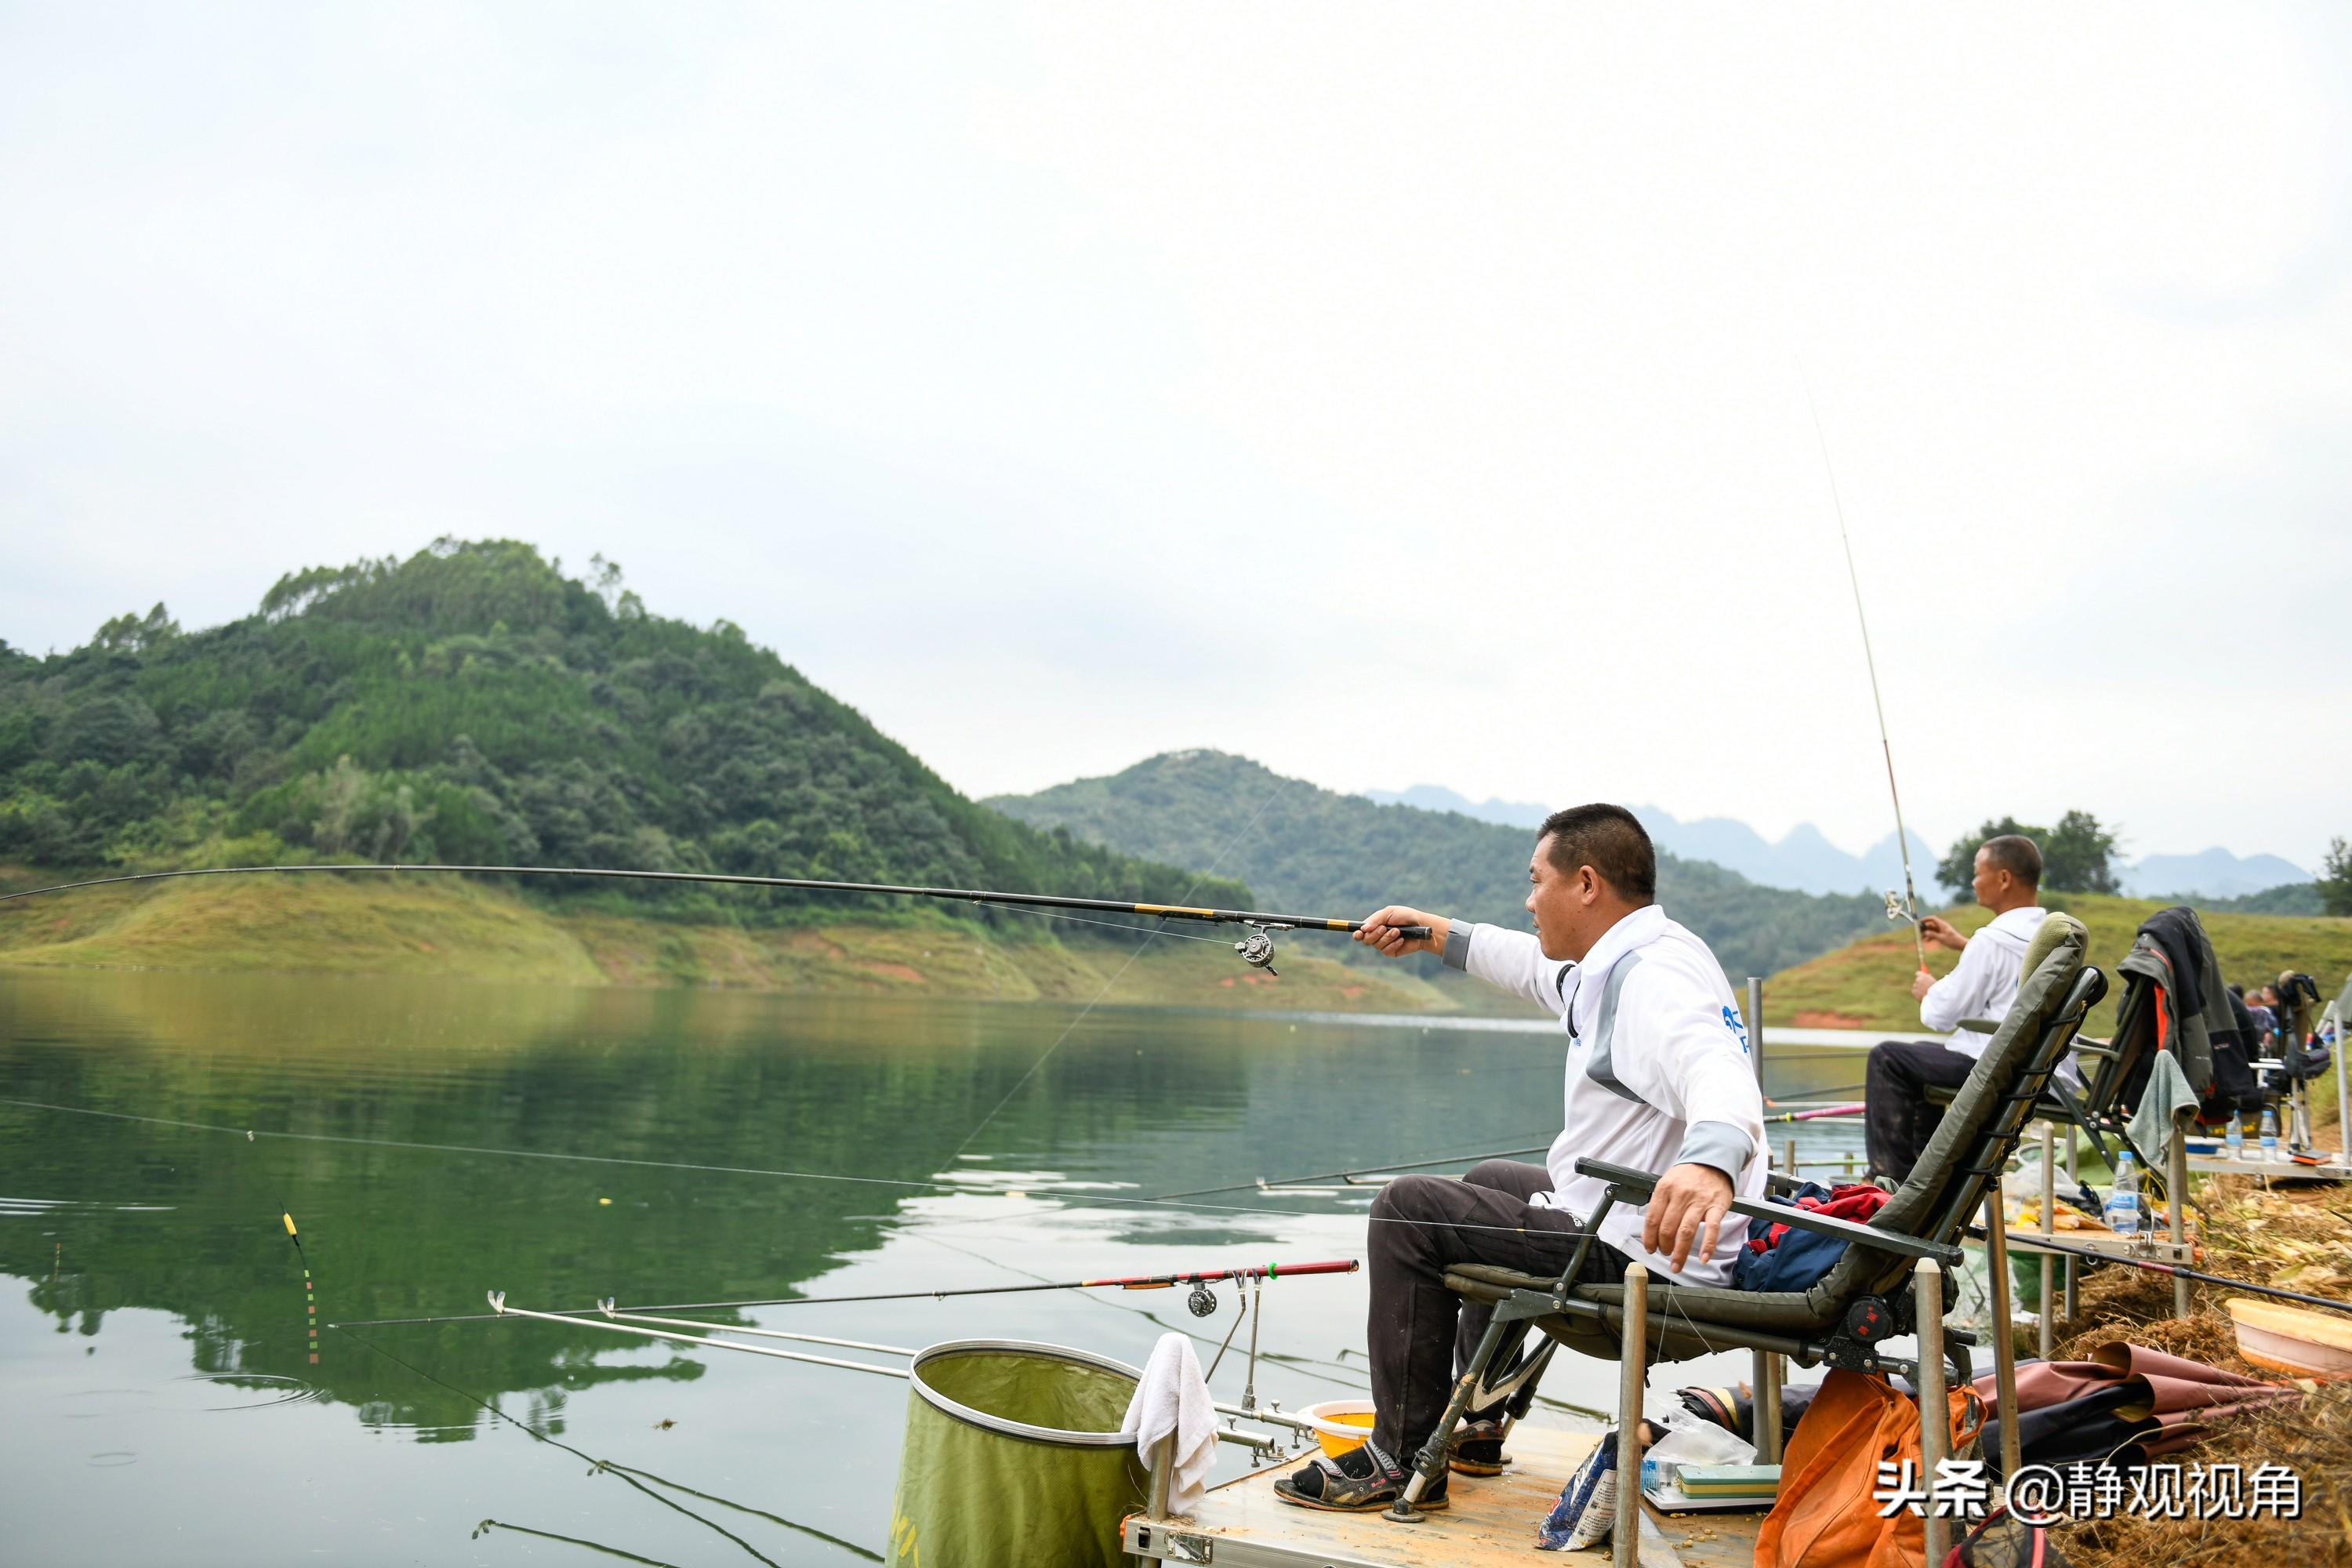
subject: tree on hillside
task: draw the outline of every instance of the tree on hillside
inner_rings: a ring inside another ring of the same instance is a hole
[[[2115,895],[2121,889],[2112,867],[2112,858],[2117,847],[2117,834],[2103,828],[2095,816],[2084,811],[2068,810],[2041,845],[2044,861],[2042,886],[2053,890]]]
[[[2117,848],[2117,834],[2102,827],[2097,818],[2086,811],[2068,810],[2054,829],[2022,824],[2011,816],[1987,821],[1977,833],[1957,839],[1935,868],[1937,881],[1958,895],[1965,895],[1972,886],[1974,854],[1990,837],[2015,834],[2032,839],[2042,852],[2044,867],[2042,887],[2053,891],[2114,894],[2121,889],[2111,862]]]
[[[441,540],[410,557],[310,568],[283,576],[253,616],[214,628],[184,632],[163,605],[110,619],[87,647],[34,658],[0,645],[0,858],[57,868],[273,863],[285,857],[750,872],[787,877],[1012,889],[1248,907],[1256,902],[1240,882],[1141,861],[1021,826],[961,796],[902,747],[724,620],[706,629],[650,614],[602,557],[583,582],[520,542]],[[541,896],[622,899],[637,907],[783,922],[848,909],[837,897],[546,885]]]
[[[2332,839],[2316,882],[2326,913],[2332,916],[2352,915],[2352,847],[2343,837],[2337,837]]]
[[[1955,840],[1944,857],[1937,864],[1935,874],[1937,881],[1960,898],[1969,896],[1972,885],[1975,854],[1990,837],[2021,835],[2041,846],[2051,837],[2048,829],[2019,823],[2014,817],[2006,816],[1997,820],[1988,819],[1977,831]]]

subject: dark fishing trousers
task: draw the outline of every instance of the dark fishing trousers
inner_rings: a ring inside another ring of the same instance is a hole
[[[1952,1050],[1940,1041],[1887,1041],[1873,1046],[1866,1061],[1865,1139],[1870,1174],[1885,1176],[1899,1184],[1906,1179],[1940,1121],[1944,1107],[1927,1104],[1924,1091],[1930,1086],[1956,1089],[1965,1083],[1976,1066],[1975,1059]]]
[[[1578,1216],[1528,1201],[1553,1185],[1546,1168],[1512,1161],[1490,1159],[1458,1179],[1410,1174],[1387,1184],[1373,1203],[1367,1243],[1370,1298],[1367,1338],[1377,1422],[1373,1438],[1386,1451],[1408,1461],[1443,1416],[1457,1371],[1474,1352],[1492,1314],[1489,1307],[1463,1301],[1442,1283],[1447,1268],[1463,1263],[1486,1264],[1555,1279],[1572,1258],[1582,1226]],[[1621,1280],[1628,1258],[1596,1239],[1579,1277],[1588,1282]]]

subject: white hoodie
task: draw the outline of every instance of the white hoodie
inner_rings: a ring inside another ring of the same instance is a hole
[[[1496,926],[1454,921],[1446,939],[1444,963],[1559,1012],[1568,1035],[1562,1131],[1547,1157],[1555,1189],[1535,1201],[1589,1216],[1599,1205],[1605,1184],[1575,1173],[1575,1160],[1585,1156],[1658,1174],[1681,1163],[1700,1163],[1724,1172],[1739,1197],[1760,1200],[1765,1189],[1762,1109],[1747,1030],[1722,970],[1702,941],[1653,904],[1625,916],[1602,935],[1580,963],[1547,959],[1535,936]],[[1679,1284],[1725,1287],[1748,1229],[1745,1216],[1726,1215],[1712,1257],[1692,1256],[1678,1274],[1640,1245],[1646,1206],[1620,1203],[1601,1220],[1598,1237]]]

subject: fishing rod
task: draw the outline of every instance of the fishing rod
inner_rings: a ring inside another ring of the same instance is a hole
[[[1866,1104],[1858,1102],[1796,1111],[1778,1113],[1763,1117],[1762,1121],[1767,1124],[1800,1122],[1818,1119],[1848,1117],[1862,1114],[1866,1110]]]
[[[1548,1152],[1551,1145],[1548,1143],[1503,1151],[1484,1151],[1412,1161],[1390,1162],[1373,1166],[1280,1178],[1259,1177],[1248,1182],[1161,1194],[1150,1201],[1158,1202],[1244,1191],[1269,1191],[1324,1181],[1339,1181],[1354,1186],[1358,1179],[1493,1158],[1507,1158]],[[1764,1116],[1763,1121],[1767,1125],[1861,1114],[1867,1108],[1859,1102]]]
[[[1352,933],[1364,929],[1365,921],[1276,913],[1029,893],[699,872],[546,867],[423,864],[284,865],[179,869],[121,875],[0,894],[0,902],[97,887],[202,877],[365,872],[458,874],[484,876],[552,877],[715,884],[841,894],[883,895],[992,906],[1084,910],[1247,926],[1251,932],[1233,946],[1246,963],[1274,974],[1275,932],[1302,929]],[[1407,939],[1427,939],[1433,933],[1427,925],[1391,927]]]
[[[1195,1298],[1206,1295],[1206,1285],[1223,1280],[1273,1279],[1285,1277],[1353,1273],[1361,1266],[1353,1258],[1289,1264],[1272,1262],[1264,1266],[1003,1286],[929,1289],[823,1297],[804,1297],[693,1303],[667,1303],[618,1310],[625,1312],[731,1310],[770,1307],[926,1300],[1091,1289],[1152,1289],[1193,1285]],[[430,1324],[485,1321],[498,1313],[362,1321],[329,1325],[333,1328]],[[575,1309],[541,1315],[584,1321],[597,1313],[612,1317],[615,1310],[609,1298],[592,1309]],[[1192,1307],[1196,1316],[1207,1316],[1214,1310],[1202,1310],[1195,1300]]]
[[[2011,1232],[2012,1238],[2029,1241],[2032,1250],[2050,1250],[2105,1262],[2119,1263],[2147,1271],[2234,1289],[2352,1314],[2352,1302],[2247,1281],[2157,1260],[2113,1254],[2092,1248],[2058,1242],[2035,1233]],[[1981,1226],[1969,1226],[1966,1233],[1972,1239],[1984,1239],[1987,1234]]]
[[[1912,926],[1918,973],[1929,973],[1925,959],[1924,935],[1891,750],[1857,571],[1824,432],[1808,384],[1806,397],[1829,482],[1856,609],[1893,805],[1905,881],[1904,900],[1900,904],[1892,889],[1886,893],[1886,913],[1889,920],[1907,920]]]
[[[846,1347],[912,1361],[922,1352],[912,1348],[804,1336],[636,1314],[617,1310],[609,1300],[599,1304],[600,1317],[541,1311],[509,1304],[505,1291],[486,1292],[495,1318],[511,1317],[595,1328],[643,1337],[911,1381],[913,1369],[782,1350],[656,1326],[662,1324],[783,1340],[801,1340]],[[1308,1420],[1281,1413],[1276,1405],[1260,1409],[1247,1388],[1239,1405],[1212,1400],[1212,1408],[1222,1415],[1284,1427],[1303,1436],[1316,1430]],[[1251,1448],[1257,1463],[1277,1457],[1279,1441],[1228,1425],[1212,1427],[1217,1439]],[[1240,1271],[1265,1276],[1265,1270]]]
[[[1241,1191],[1269,1190],[1330,1179],[1351,1183],[1354,1178],[1423,1169],[1435,1166],[1544,1152],[1551,1146],[1547,1144],[1505,1151],[1472,1152],[1410,1162],[1396,1162],[1352,1170],[1314,1173],[1282,1179],[1256,1178],[1250,1182],[1160,1195],[1155,1202]]]

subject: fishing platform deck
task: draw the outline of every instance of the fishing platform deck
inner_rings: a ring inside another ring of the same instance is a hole
[[[1609,1546],[1571,1553],[1541,1552],[1536,1545],[1536,1525],[1551,1510],[1567,1478],[1599,1439],[1597,1435],[1522,1426],[1510,1434],[1511,1468],[1493,1479],[1450,1478],[1450,1508],[1416,1525],[1391,1522],[1378,1513],[1324,1512],[1299,1508],[1277,1500],[1272,1483],[1296,1466],[1268,1467],[1212,1489],[1192,1516],[1162,1521],[1135,1514],[1124,1522],[1126,1550],[1148,1563],[1213,1564],[1224,1568],[1489,1568],[1501,1564],[1607,1563]],[[1663,1515],[1644,1508],[1640,1559],[1643,1568],[1749,1568],[1760,1512]]]

